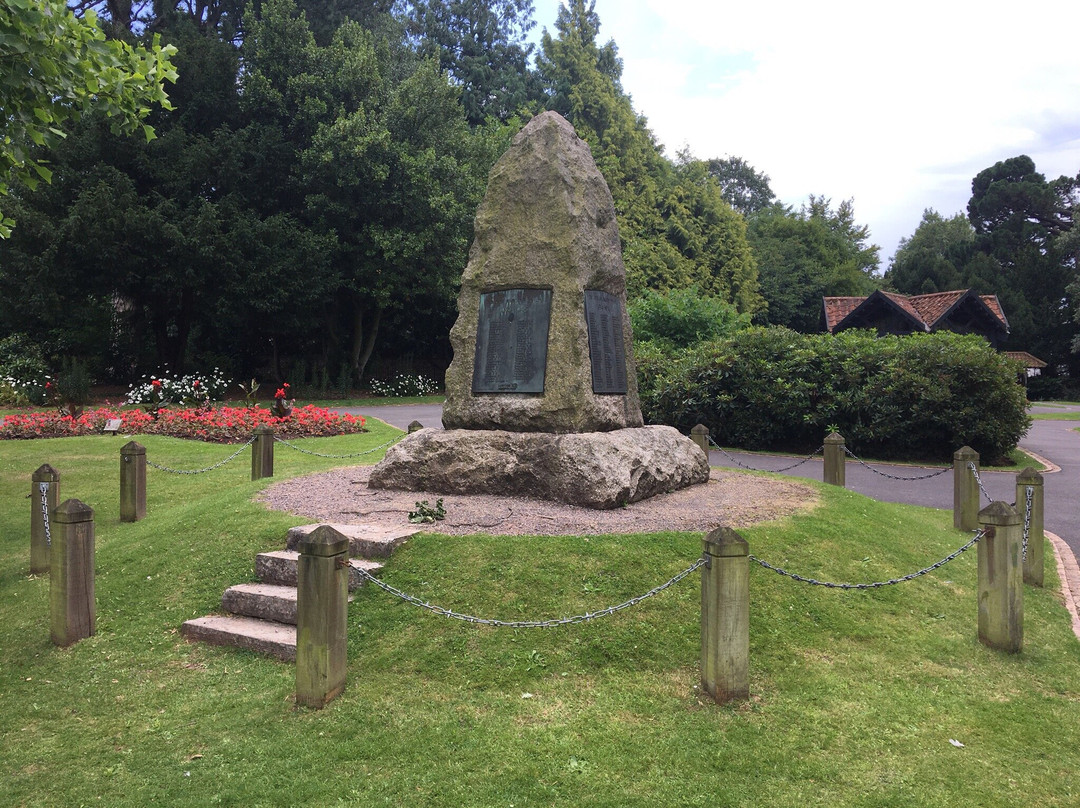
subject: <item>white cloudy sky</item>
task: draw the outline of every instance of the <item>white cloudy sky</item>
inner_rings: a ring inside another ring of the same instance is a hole
[[[854,201],[857,221],[870,227],[872,242],[881,245],[882,269],[886,268],[899,240],[913,232],[927,206],[947,215],[965,211],[974,174],[1000,160],[1027,153],[1047,179],[1080,172],[1080,0],[1030,0],[1008,3],[997,0],[910,0],[904,3],[833,0],[596,0],[601,43],[614,38],[624,62],[623,86],[670,156],[686,145],[696,157],[740,156],[770,177],[772,190],[786,203],[798,206],[812,193]],[[559,0],[534,0],[537,38],[542,27],[553,32]]]

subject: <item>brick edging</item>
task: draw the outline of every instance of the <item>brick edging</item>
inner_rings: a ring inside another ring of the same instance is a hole
[[[1062,596],[1066,607],[1070,614],[1074,634],[1080,639],[1080,567],[1070,547],[1056,534],[1044,531],[1044,535],[1050,540],[1054,553],[1061,585]]]

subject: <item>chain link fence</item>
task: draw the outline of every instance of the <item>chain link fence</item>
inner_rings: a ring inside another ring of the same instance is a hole
[[[155,463],[147,458],[146,463],[150,466],[163,472],[180,475],[193,475],[200,474],[215,470],[225,465],[233,460],[243,452],[248,447],[257,439],[253,437],[243,444],[232,454],[215,464],[201,469],[187,470],[175,469]]]
[[[635,605],[662,592],[678,583],[706,563],[706,559],[702,556],[690,566],[667,581],[642,594],[617,605],[575,616],[545,620],[525,621],[509,621],[475,616],[461,613],[442,607],[408,594],[397,588],[380,580],[366,571],[357,569],[361,576],[381,589],[411,604],[435,614],[473,624],[505,628],[545,628],[582,623],[610,615]]]
[[[49,510],[48,503],[48,494],[50,483],[46,482],[39,482],[39,488],[41,499],[41,506],[46,544],[46,547],[51,547],[51,531]]]
[[[774,473],[782,473],[793,469],[802,465],[822,453],[824,449],[824,444],[816,450],[805,457],[790,465],[779,469],[772,469],[756,468],[743,463],[729,453],[715,442],[711,436],[708,439],[713,448],[721,453],[736,465],[747,470],[754,471],[768,471]]]
[[[891,474],[872,467],[845,446],[844,450],[846,454],[868,470],[883,477],[894,480],[901,481],[917,481],[929,479],[942,475],[950,471],[952,467],[946,467],[926,474],[915,476],[903,476]]]
[[[401,435],[394,438],[379,446],[364,451],[345,454],[329,454],[312,451],[296,445],[276,436],[274,439],[276,443],[279,443],[295,451],[305,454],[322,458],[333,459],[340,459],[360,457],[371,454],[388,447],[396,443],[402,439],[405,435]]]
[[[981,530],[975,534],[971,540],[949,555],[937,562],[910,574],[882,581],[866,583],[839,583],[819,580],[787,571],[751,554],[749,558],[759,565],[780,575],[802,583],[836,589],[851,590],[861,590],[879,588],[909,581],[924,575],[941,567],[955,559],[972,547],[986,534]]]

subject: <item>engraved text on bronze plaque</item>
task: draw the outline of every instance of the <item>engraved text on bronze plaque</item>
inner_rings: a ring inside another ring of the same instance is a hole
[[[511,289],[481,294],[477,332],[472,389],[472,393],[542,393],[544,389],[548,332],[551,306],[551,290],[537,289]]]
[[[591,365],[593,392],[599,394],[627,394],[627,382],[624,339],[623,334],[623,306],[619,297],[602,291],[588,290],[584,293]]]

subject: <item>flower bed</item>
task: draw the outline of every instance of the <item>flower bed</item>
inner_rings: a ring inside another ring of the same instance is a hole
[[[273,428],[277,436],[286,439],[333,436],[364,431],[365,419],[361,416],[341,415],[313,405],[294,408],[288,418],[275,417],[268,409],[225,406],[205,411],[194,409],[161,409],[156,419],[143,410],[117,410],[107,407],[85,412],[77,418],[55,412],[43,412],[5,416],[0,427],[0,439],[22,439],[78,436],[102,433],[107,420],[121,418],[121,431],[130,434],[152,434],[222,443],[234,443],[247,441],[256,427],[265,425]]]

